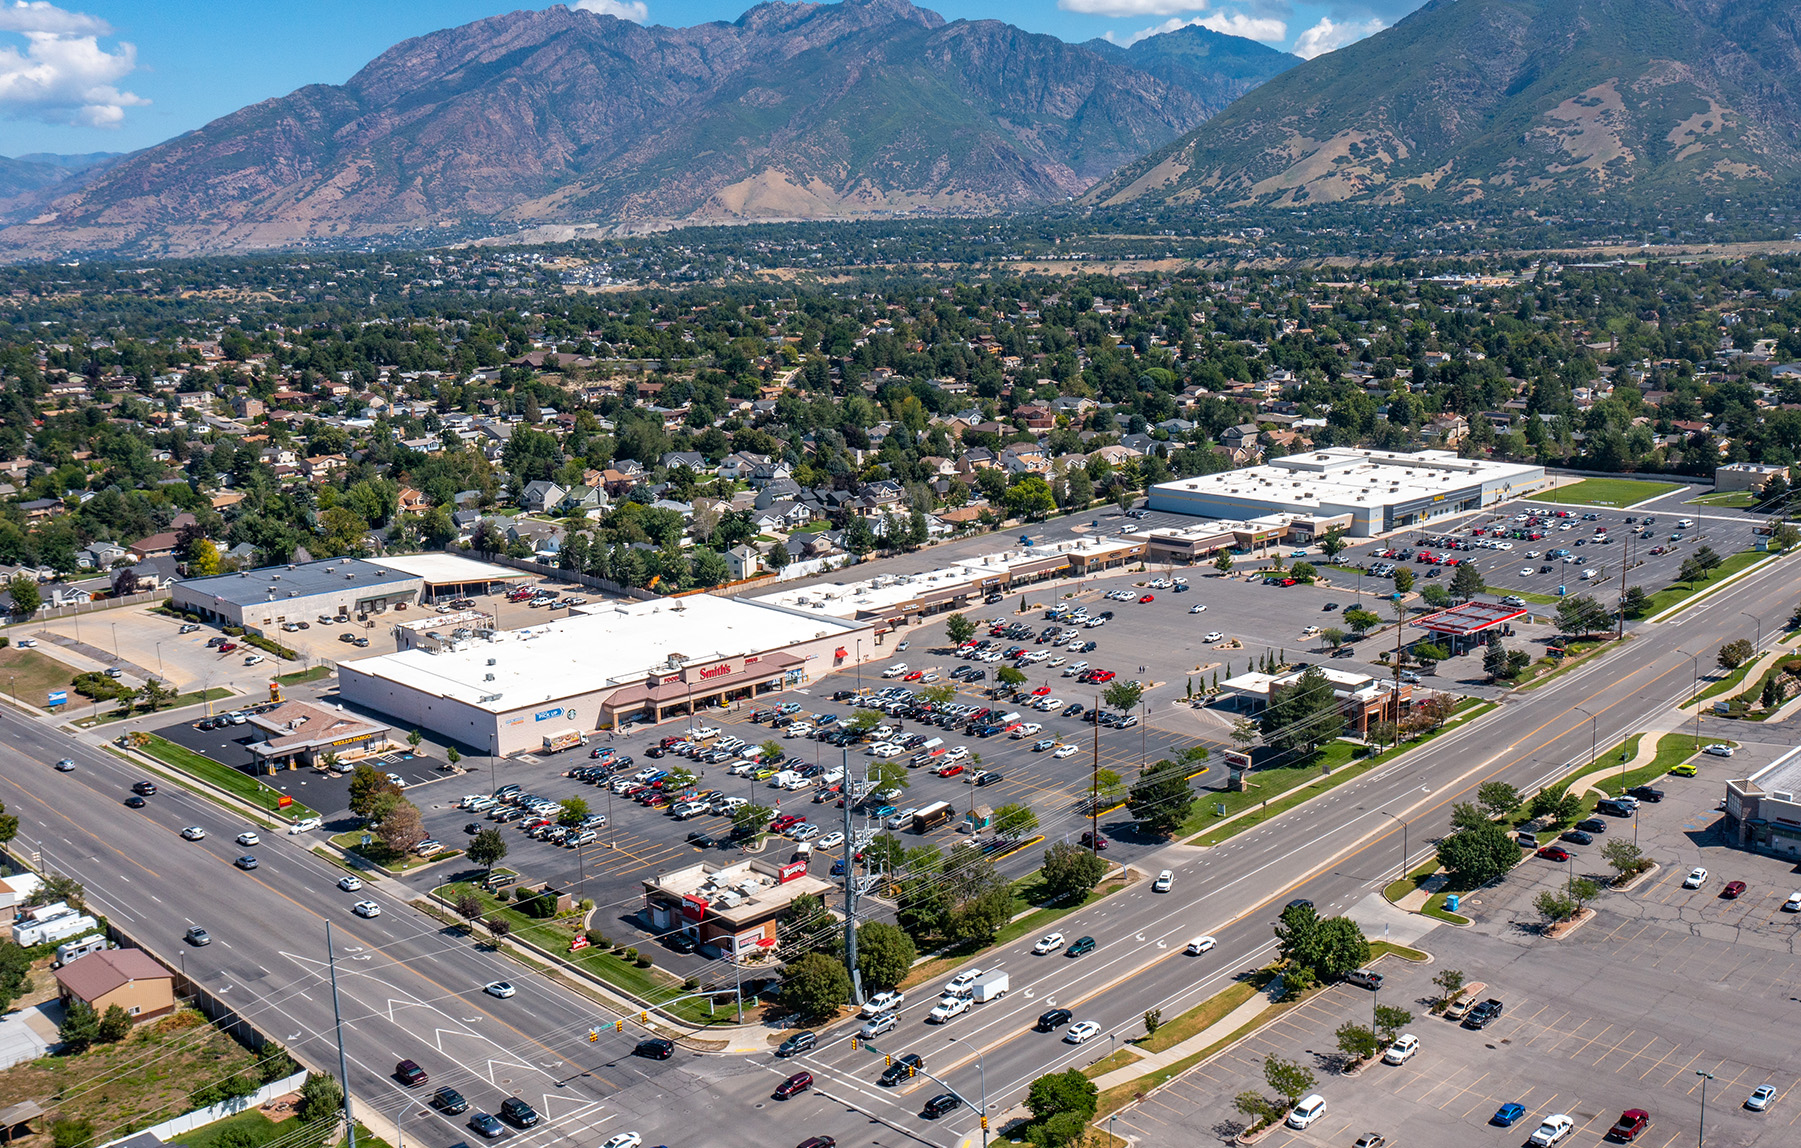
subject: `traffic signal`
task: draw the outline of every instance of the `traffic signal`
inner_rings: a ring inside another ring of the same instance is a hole
[[[598,1030],[590,1028],[588,1035],[588,1039],[590,1043],[598,1042]]]
[[[640,1020],[641,1024],[648,1024],[648,1011],[641,1011],[640,1016]]]
[[[988,1117],[984,1114],[980,1119],[980,1127],[984,1132],[988,1130]]]
[[[894,1058],[892,1054],[885,1054],[885,1065],[891,1067],[894,1062]]]
[[[860,1049],[860,1043],[859,1038],[853,1036],[850,1040],[850,1047],[852,1051],[856,1051]]]
[[[623,1019],[616,1019],[613,1026],[616,1032],[623,1032]]]
[[[909,1064],[907,1067],[907,1074],[909,1078],[915,1076],[917,1072],[916,1066]]]

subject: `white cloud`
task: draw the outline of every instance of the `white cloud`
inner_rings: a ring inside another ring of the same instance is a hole
[[[573,8],[603,15],[609,15],[643,25],[649,18],[648,7],[644,0],[578,0]]]
[[[1220,33],[1239,36],[1267,43],[1281,42],[1287,35],[1287,27],[1282,20],[1271,18],[1252,18],[1239,13],[1214,13],[1206,16],[1187,19],[1173,17],[1159,24],[1142,29],[1128,36],[1120,37],[1110,30],[1102,37],[1124,48],[1153,36],[1169,33],[1190,26],[1201,26]]]
[[[1297,39],[1292,51],[1294,55],[1309,60],[1346,46],[1383,30],[1386,26],[1382,20],[1375,18],[1358,21],[1335,22],[1328,18],[1322,18],[1318,23],[1301,34]]]
[[[127,42],[110,52],[98,45],[98,36],[110,34],[111,26],[97,17],[61,9],[43,0],[19,0],[0,9],[0,31],[24,36],[24,51],[15,44],[0,43],[0,115],[113,129],[122,124],[126,108],[147,105],[149,101],[114,85],[136,68],[135,47]]]
[[[1208,7],[1207,0],[1058,0],[1058,7],[1063,10],[1085,14],[1119,17],[1167,16],[1177,13],[1203,11]],[[1174,26],[1181,26],[1182,21],[1175,21]]]

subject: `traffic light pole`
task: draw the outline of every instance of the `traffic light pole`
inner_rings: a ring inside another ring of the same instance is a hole
[[[863,1002],[856,944],[856,915],[855,911],[856,881],[855,865],[856,845],[852,827],[851,804],[851,784],[848,768],[848,748],[841,749],[840,803],[843,809],[844,889],[845,947],[847,967],[851,983],[851,1005],[860,1007]]]
[[[947,1082],[927,1071],[922,1064],[908,1066],[909,1075],[916,1073],[924,1076],[943,1087],[962,1104],[969,1107],[975,1107],[968,1098]],[[983,1104],[980,1110],[980,1120],[983,1148],[988,1148],[989,1138],[988,1117],[985,1104],[985,1073],[983,1073]],[[894,1062],[893,1055],[884,1053],[864,1039],[862,1046],[869,1051],[885,1057],[888,1066],[892,1066]]]

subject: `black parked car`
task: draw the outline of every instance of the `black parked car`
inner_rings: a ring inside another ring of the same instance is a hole
[[[1474,1007],[1463,1021],[1463,1026],[1472,1029],[1482,1029],[1501,1015],[1504,1009],[1503,1002],[1490,997]]]
[[[1647,802],[1656,803],[1661,802],[1664,796],[1664,791],[1650,786],[1641,785],[1626,790],[1627,795]]]
[[[693,936],[684,932],[674,932],[665,937],[665,943],[668,948],[677,953],[686,954],[693,953],[697,947],[697,942]]]
[[[1594,834],[1603,834],[1607,832],[1607,823],[1601,818],[1589,818],[1576,823],[1575,829]]]

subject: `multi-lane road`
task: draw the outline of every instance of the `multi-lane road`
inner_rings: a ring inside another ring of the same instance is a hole
[[[236,833],[253,826],[173,786],[136,811],[122,804],[138,771],[42,723],[3,713],[0,732],[12,750],[0,775],[0,800],[21,817],[21,844],[85,884],[95,905],[171,959],[312,1064],[336,1065],[324,923],[333,922],[353,1097],[387,1126],[404,1114],[406,1136],[445,1146],[473,1138],[459,1118],[438,1117],[390,1076],[397,1060],[408,1056],[491,1112],[506,1095],[522,1096],[547,1117],[537,1129],[508,1133],[515,1141],[596,1143],[619,1131],[640,1130],[651,1144],[791,1143],[825,1133],[845,1144],[955,1143],[974,1134],[974,1112],[956,1112],[933,1124],[917,1113],[938,1087],[925,1079],[893,1090],[875,1085],[880,1058],[848,1047],[848,1028],[799,1062],[681,1052],[667,1063],[633,1059],[634,1028],[589,1042],[589,1029],[611,1018],[580,997],[412,910],[376,886],[354,895],[335,888],[341,871],[307,852],[299,839],[264,837],[253,873],[234,868]],[[1177,871],[1174,890],[1154,895],[1145,881],[1061,923],[1066,936],[1094,935],[1100,948],[1081,958],[1030,955],[1031,937],[981,962],[1010,970],[1013,991],[939,1028],[923,1024],[934,986],[915,992],[896,1031],[878,1041],[884,1052],[920,1051],[929,1069],[974,1099],[984,1079],[991,1112],[1015,1106],[1032,1077],[1103,1053],[1110,1033],[1136,1035],[1145,1008],[1181,1011],[1268,955],[1272,921],[1288,898],[1305,896],[1326,911],[1348,908],[1391,879],[1402,865],[1402,820],[1414,860],[1448,827],[1451,806],[1494,778],[1528,789],[1590,752],[1590,713],[1602,746],[1688,695],[1694,661],[1747,630],[1741,609],[1763,615],[1767,635],[1794,605],[1800,569],[1791,558],[1759,569],[1667,624],[1643,627],[1625,649],[1507,703],[1481,720],[1210,851],[1173,845],[1140,864]],[[1030,1030],[1039,1012],[1059,1005],[1101,1025],[1101,1041],[1078,1048]],[[783,1103],[767,1098],[773,1083],[798,1066],[819,1076],[818,1092]],[[1213,953],[1188,958],[1181,946],[1199,932],[1219,938]],[[480,986],[501,978],[521,987],[509,1001],[483,996]],[[181,940],[190,924],[208,928],[214,943],[194,949]],[[383,906],[379,918],[358,918],[350,906],[366,896]],[[185,825],[207,827],[205,842],[181,840]],[[62,756],[78,762],[68,775],[50,768]]]

